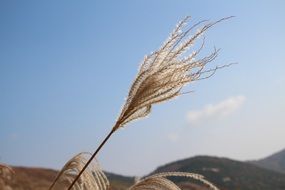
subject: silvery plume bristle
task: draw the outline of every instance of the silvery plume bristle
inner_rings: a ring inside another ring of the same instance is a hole
[[[147,116],[150,112],[153,104],[169,100],[177,96],[181,95],[181,89],[187,84],[199,80],[207,78],[213,75],[217,69],[230,65],[224,65],[220,67],[215,67],[211,69],[206,69],[205,66],[216,58],[218,53],[216,49],[209,55],[200,59],[195,59],[204,47],[205,37],[203,36],[206,30],[207,30],[216,24],[232,17],[227,17],[214,22],[210,22],[206,20],[199,22],[187,29],[187,23],[190,17],[187,17],[180,22],[160,49],[146,56],[130,89],[126,102],[118,119],[113,129],[113,131],[123,126],[133,120]],[[195,51],[189,51],[189,49],[199,38],[202,40],[200,47]],[[194,33],[191,31],[196,30]]]

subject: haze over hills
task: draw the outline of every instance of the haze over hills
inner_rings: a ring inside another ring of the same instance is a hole
[[[279,152],[259,161],[249,162],[242,162],[224,158],[208,156],[198,156],[177,161],[161,166],[151,173],[152,174],[162,172],[176,171],[197,173],[203,175],[210,181],[216,185],[222,190],[236,190],[240,189],[247,190],[285,190],[285,173],[280,172],[284,172],[285,150]],[[15,173],[13,180],[6,182],[0,184],[0,190],[42,190],[47,189],[55,177],[58,171],[49,169],[18,167],[14,167]],[[124,190],[131,186],[134,182],[134,177],[129,177],[106,172],[107,177],[110,181],[112,190]],[[189,181],[189,179],[179,178],[172,178],[183,190],[203,190],[208,188],[194,181]],[[255,165],[261,163],[269,167],[265,169]]]
[[[282,150],[265,158],[259,160],[251,161],[250,162],[260,167],[276,171],[285,174],[285,149]]]

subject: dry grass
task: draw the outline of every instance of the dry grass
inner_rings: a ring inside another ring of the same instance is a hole
[[[11,181],[14,174],[14,170],[8,166],[4,164],[1,164],[0,162],[0,187],[3,187],[4,189],[5,190],[10,190],[10,186],[7,183],[7,181]]]
[[[142,190],[146,189],[165,190],[180,190],[180,188],[174,183],[170,180],[166,178],[168,177],[184,177],[193,179],[197,180],[201,182],[207,186],[211,189],[216,190],[218,190],[218,188],[210,182],[206,180],[203,176],[198,174],[185,172],[168,172],[164,173],[161,173],[150,176],[139,181],[131,187],[130,186],[129,190]]]
[[[50,189],[57,190],[61,190],[67,188],[77,175],[82,169],[91,155],[92,154],[86,153],[80,153],[68,161],[63,168],[59,173],[50,188]],[[83,174],[82,174],[77,182],[73,187],[74,190],[90,189],[91,190],[105,190],[109,189],[110,185],[110,184],[107,178],[104,173],[100,168],[98,164],[98,163],[93,161],[88,167]]]
[[[2,164],[0,162],[0,179],[10,179],[13,174],[14,174],[14,170],[10,167],[8,165]]]
[[[187,27],[187,23],[191,17],[187,17],[180,22],[178,24],[161,48],[147,56],[146,56],[132,85],[129,91],[126,102],[123,107],[121,112],[115,124],[110,132],[87,162],[86,163],[68,188],[70,190],[75,185],[77,181],[100,150],[116,130],[130,122],[136,119],[146,117],[151,111],[152,105],[158,103],[169,100],[182,94],[181,90],[185,85],[195,81],[208,78],[214,74],[217,69],[228,66],[226,65],[220,67],[206,68],[207,64],[214,60],[217,56],[218,52],[216,49],[208,56],[198,59],[197,57],[203,48],[205,43],[204,33],[210,28],[219,23],[232,17],[223,18],[215,22],[202,21],[191,26],[192,27]],[[202,39],[201,44],[197,50],[189,50],[195,43],[198,39]]]
[[[139,70],[139,72],[130,89],[127,100],[113,129],[115,130],[136,119],[144,117],[150,113],[152,105],[158,103],[169,100],[180,95],[182,87],[191,82],[207,78],[213,75],[217,69],[221,67],[217,67],[206,69],[206,65],[217,57],[218,51],[216,49],[209,55],[200,59],[196,59],[204,46],[205,38],[202,38],[202,42],[197,51],[189,51],[189,48],[210,28],[216,24],[231,17],[224,18],[215,22],[202,21],[185,30],[186,24],[190,17],[187,17],[180,22],[160,49],[146,56]],[[203,23],[205,23],[201,28],[195,29]],[[196,29],[193,35],[190,33]],[[228,66],[227,64],[222,67]]]
[[[216,49],[209,55],[198,60],[197,57],[203,48],[205,43],[204,33],[214,25],[231,17],[224,18],[215,22],[202,21],[187,28],[187,23],[190,17],[187,17],[177,24],[177,26],[163,45],[156,51],[146,56],[132,85],[129,91],[126,102],[123,107],[121,112],[114,126],[109,134],[100,145],[93,155],[86,153],[80,153],[67,162],[63,168],[59,173],[49,189],[54,190],[70,189],[79,190],[87,189],[90,190],[109,190],[110,184],[104,173],[100,168],[97,162],[94,162],[93,159],[114,132],[128,123],[136,119],[145,117],[151,112],[151,108],[154,104],[169,100],[182,94],[181,91],[184,86],[194,81],[208,78],[214,74],[216,70],[229,65],[207,69],[206,65],[215,59],[218,53]],[[173,182],[166,178],[171,176],[193,178],[205,184],[211,189],[219,189],[200,175],[191,173],[171,172],[152,175],[139,181],[129,188],[129,190],[141,190],[145,189],[164,190],[179,190],[180,188]],[[10,186],[5,186],[5,181],[12,179],[13,171],[10,167],[0,164],[0,186],[9,189]],[[201,44],[197,50],[188,51],[198,39],[202,39]]]

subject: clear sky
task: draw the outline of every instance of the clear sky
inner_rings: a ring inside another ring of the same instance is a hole
[[[151,114],[148,118],[134,122],[117,132],[100,153],[98,159],[105,170],[127,175],[144,175],[162,164],[179,159],[199,155],[212,155],[228,157],[239,160],[256,159],[268,155],[285,147],[284,135],[285,91],[285,52],[285,1],[226,1],[152,0],[106,1],[77,1],[73,0],[59,1],[15,1],[1,0],[0,6],[0,162],[16,165],[61,168],[69,158],[82,151],[93,151],[111,128],[120,111],[131,83],[136,75],[138,67],[144,56],[160,47],[178,21],[188,15],[192,16],[192,23],[205,19],[215,20],[232,15],[237,16],[210,29],[207,34],[205,52],[210,53],[215,45],[222,49],[214,65],[236,62],[240,64],[219,71],[213,78],[192,84],[185,89],[196,91],[166,103],[154,106]]]

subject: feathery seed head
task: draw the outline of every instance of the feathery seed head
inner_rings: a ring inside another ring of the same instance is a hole
[[[189,48],[210,28],[214,25],[224,20],[231,18],[231,17],[224,18],[214,22],[209,22],[205,20],[202,21],[185,30],[186,24],[190,17],[188,16],[180,22],[160,49],[145,57],[143,62],[140,67],[138,74],[131,87],[125,104],[117,121],[113,129],[114,131],[133,120],[147,116],[150,113],[152,105],[158,103],[169,100],[177,96],[181,95],[180,91],[186,84],[212,76],[219,67],[212,69],[205,69],[206,64],[214,60],[217,56],[218,50],[215,49],[210,55],[200,59],[195,60],[195,58],[203,48],[205,39],[203,37],[202,44],[198,50],[188,53]],[[193,35],[189,35],[193,30],[204,23]],[[209,74],[205,78],[205,74]]]
[[[10,167],[4,164],[1,164],[0,162],[0,183],[2,179],[5,180],[11,180],[13,176],[14,172],[15,173],[13,169]]]
[[[180,190],[180,188],[174,183],[168,179],[166,178],[169,177],[182,177],[191,178],[197,180],[201,182],[213,190],[218,190],[218,189],[215,185],[208,181],[201,175],[193,173],[183,172],[164,172],[166,173],[161,173],[155,174],[151,176],[145,178],[139,181],[129,188],[129,190],[141,190],[145,189],[162,190]]]
[[[90,153],[79,153],[79,154],[75,156],[67,162],[60,172],[59,173],[55,180],[49,189],[52,190],[61,190],[67,188],[82,169],[88,160],[91,155]],[[92,162],[80,177],[78,181],[74,184],[73,189],[76,190],[90,189],[99,190],[108,190],[110,185],[108,180],[104,173],[100,168],[98,163],[96,162]]]

